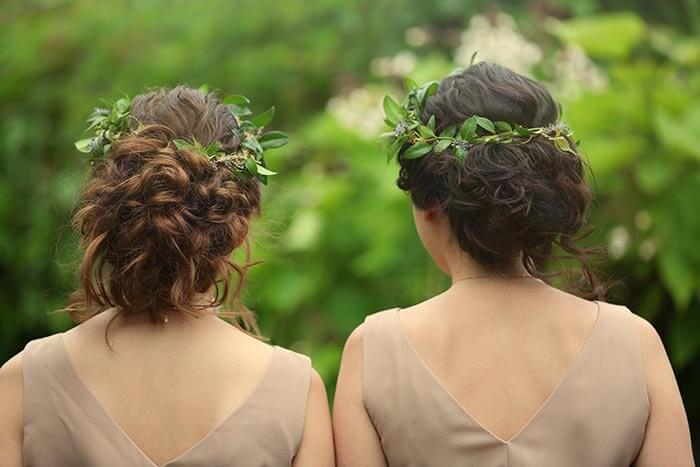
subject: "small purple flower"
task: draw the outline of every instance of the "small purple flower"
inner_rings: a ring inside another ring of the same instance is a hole
[[[474,145],[468,141],[462,140],[454,140],[452,144],[455,148],[459,148],[465,150],[463,151],[467,151]]]
[[[566,123],[562,122],[558,122],[560,123],[552,124],[548,125],[546,128],[548,132],[552,132],[560,134],[567,134],[571,133],[571,131],[569,127]]]
[[[399,137],[403,135],[407,132],[408,128],[408,126],[403,122],[398,122],[393,131],[394,136]]]

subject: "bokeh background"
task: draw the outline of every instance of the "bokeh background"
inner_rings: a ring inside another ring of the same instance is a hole
[[[82,135],[85,119],[100,98],[139,93],[148,87],[184,83],[248,95],[258,112],[276,104],[278,112],[273,126],[291,133],[293,143],[269,154],[269,165],[280,173],[265,190],[264,214],[256,224],[254,258],[265,260],[251,271],[245,298],[274,342],[310,354],[332,393],[343,341],[366,314],[384,308],[417,302],[447,286],[420,246],[412,224],[409,199],[394,186],[397,169],[377,155],[376,136],[382,129],[381,95],[400,95],[402,75],[420,81],[439,79],[457,67],[467,65],[474,50],[478,59],[495,61],[545,82],[562,102],[565,119],[576,132],[593,169],[597,199],[592,219],[596,229],[588,241],[608,247],[609,257],[599,266],[607,277],[621,282],[608,297],[651,320],[662,335],[680,383],[696,442],[700,436],[700,76],[700,13],[697,0],[537,0],[532,2],[483,0],[209,0],[205,1],[161,0],[96,2],[85,0],[6,0],[0,18],[0,363],[22,348],[28,340],[70,327],[68,318],[52,312],[62,307],[73,285],[77,242],[68,222],[89,166],[71,144]]]

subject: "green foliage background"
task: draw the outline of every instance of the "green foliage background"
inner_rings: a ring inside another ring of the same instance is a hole
[[[412,75],[418,81],[441,78],[455,66],[451,56],[460,33],[474,13],[492,15],[501,10],[513,15],[522,33],[549,54],[572,42],[580,45],[608,77],[606,88],[562,97],[565,119],[576,132],[594,170],[597,198],[591,242],[624,244],[601,267],[607,275],[622,282],[609,297],[652,320],[661,333],[674,364],[696,439],[700,433],[700,219],[700,23],[697,1],[648,2],[629,0],[542,0],[535,2],[468,0],[407,0],[203,1],[165,0],[104,2],[49,0],[6,1],[0,14],[0,289],[0,361],[6,360],[32,338],[70,327],[67,317],[49,313],[63,306],[73,283],[76,240],[67,223],[88,168],[71,143],[81,136],[85,119],[99,97],[117,97],[122,91],[135,96],[147,86],[206,83],[225,92],[247,94],[259,112],[274,104],[278,111],[274,126],[291,132],[292,144],[269,155],[269,167],[281,172],[265,190],[264,214],[256,226],[254,258],[265,260],[251,272],[245,301],[258,312],[263,331],[276,343],[309,353],[332,391],[343,340],[366,314],[386,307],[414,304],[447,285],[422,250],[413,229],[408,199],[393,186],[396,170],[378,157],[375,143],[349,128],[327,111],[329,98],[365,84],[378,91],[399,92],[399,79],[378,77],[369,71],[372,59],[411,49],[418,59]],[[434,40],[416,47],[407,46],[404,31],[417,25],[431,32]],[[547,79],[546,68],[533,73]]]

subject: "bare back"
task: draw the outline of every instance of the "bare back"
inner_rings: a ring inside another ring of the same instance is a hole
[[[69,358],[79,377],[114,421],[157,466],[174,459],[194,445],[220,424],[253,393],[271,365],[274,348],[246,334],[212,315],[197,319],[171,318],[167,325],[151,324],[146,316],[132,318],[127,322],[117,319],[110,328],[109,341],[115,351],[110,350],[105,340],[105,328],[113,313],[107,312],[88,321],[65,334],[64,341]]]
[[[562,380],[585,346],[597,321],[599,311],[596,304],[562,292],[537,281],[526,279],[493,286],[487,283],[461,283],[430,300],[400,312],[401,326],[415,352],[446,390],[479,424],[502,440],[510,440],[535,415]]]
[[[113,313],[109,311],[92,318],[68,332],[56,334],[29,342],[23,351],[0,370],[0,386],[5,397],[0,405],[7,416],[0,425],[0,455],[3,465],[22,466],[85,465],[102,466],[115,465],[179,467],[193,465],[224,466],[233,464],[254,465],[327,466],[332,464],[333,450],[327,401],[323,382],[311,366],[309,358],[286,349],[261,342],[210,314],[195,319],[176,314],[166,325],[151,323],[146,316],[115,319],[108,333],[111,350],[105,339],[105,331]]]

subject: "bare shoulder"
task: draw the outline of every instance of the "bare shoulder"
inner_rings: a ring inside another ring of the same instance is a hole
[[[642,348],[645,354],[661,353],[665,356],[665,351],[663,343],[655,327],[646,319],[636,314],[632,313],[633,318],[636,324],[640,337]]]
[[[22,352],[5,363],[0,369],[0,415],[0,460],[0,464],[4,466],[18,466],[22,465],[23,414]]]
[[[361,351],[363,344],[365,328],[365,323],[362,323],[355,328],[348,337],[345,343],[344,347],[343,354],[353,354]]]
[[[0,386],[2,389],[1,393],[5,394],[5,391],[13,387],[18,386],[21,391],[22,383],[22,370],[23,352],[20,352],[13,357],[0,367]]]
[[[356,360],[361,361],[365,336],[367,330],[368,322],[374,319],[380,319],[388,313],[396,312],[399,308],[390,308],[383,310],[374,312],[366,316],[365,321],[357,326],[350,334],[346,340],[343,351],[343,363],[347,360],[355,361]]]
[[[311,370],[311,380],[309,392],[309,399],[318,403],[327,404],[327,395],[324,381],[317,371],[313,367]]]
[[[312,368],[311,375],[311,381],[305,418],[303,435],[299,449],[293,463],[293,467],[302,466],[308,466],[329,467],[334,465],[334,449],[330,414],[324,382],[316,370]]]
[[[3,430],[8,427],[21,427],[23,415],[23,376],[22,369],[23,353],[20,352],[5,363],[0,369],[0,407],[0,411],[3,415]]]
[[[663,342],[657,331],[651,323],[639,315],[631,313],[640,339],[640,343],[645,369],[645,375],[650,399],[654,398],[657,392],[657,387],[665,382],[675,388],[677,387],[673,370]]]

